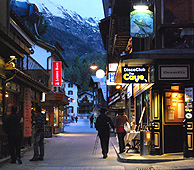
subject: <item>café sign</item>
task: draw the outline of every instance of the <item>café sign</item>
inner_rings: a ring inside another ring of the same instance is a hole
[[[55,62],[57,61],[53,61],[52,64],[52,78],[53,86],[58,87],[62,86],[61,85],[61,62],[59,61]]]
[[[122,67],[122,83],[148,83],[148,67],[144,67],[135,66],[131,67]]]

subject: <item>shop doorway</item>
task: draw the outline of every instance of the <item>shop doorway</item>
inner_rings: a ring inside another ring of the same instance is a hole
[[[164,153],[172,153],[183,152],[183,144],[184,140],[183,131],[183,126],[181,125],[165,125],[164,128]]]
[[[184,137],[183,130],[184,110],[184,93],[180,91],[174,92],[176,91],[165,91],[165,103],[164,122],[164,153],[172,153],[183,152],[183,147]]]

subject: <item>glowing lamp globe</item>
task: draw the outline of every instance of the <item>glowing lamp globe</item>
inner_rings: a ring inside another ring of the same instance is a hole
[[[96,71],[96,77],[99,78],[103,78],[105,76],[105,72],[101,69],[100,69]]]

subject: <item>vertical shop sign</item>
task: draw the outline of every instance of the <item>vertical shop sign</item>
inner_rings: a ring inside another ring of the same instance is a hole
[[[52,65],[52,78],[53,86],[61,87],[59,86],[61,86],[61,70],[62,72],[61,67],[61,62],[59,61],[55,62],[53,62]]]
[[[185,88],[185,116],[187,119],[191,119],[193,116],[193,88]]]
[[[108,74],[107,85],[116,85],[116,83],[114,83],[115,79],[115,72],[109,72]]]
[[[129,84],[129,86],[127,88],[127,97],[128,99],[132,96],[133,92],[133,84]]]
[[[31,131],[32,131],[31,122],[31,89],[29,88],[24,88],[24,137],[28,137],[32,136]]]
[[[185,142],[186,144],[184,150],[184,156],[187,157],[193,156],[193,150],[194,146],[193,139],[193,87],[189,87],[191,88],[185,88],[185,116],[186,120],[185,123],[186,121],[185,128],[186,126],[186,131],[185,136],[186,134]]]

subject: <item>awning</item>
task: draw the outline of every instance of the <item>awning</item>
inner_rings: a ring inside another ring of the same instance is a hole
[[[5,72],[7,77],[8,78],[4,81],[17,80],[21,81],[21,83],[25,84],[36,89],[37,89],[42,92],[49,92],[50,90],[49,88],[42,83],[39,82],[23,72],[16,68],[12,69],[6,69]]]
[[[134,52],[128,55],[122,56],[121,61],[129,59],[179,59],[188,58],[193,59],[194,49],[184,48],[186,49],[161,49],[145,51],[138,52]]]
[[[122,71],[122,67],[125,66],[139,66],[146,65],[148,66],[152,64],[154,60],[160,59],[172,59],[170,60],[177,59],[193,59],[194,51],[193,49],[160,49],[156,50],[152,50],[139,52],[134,52],[130,54],[123,56],[122,57],[119,63],[117,70],[115,79],[115,83],[122,83],[121,77]]]
[[[50,91],[50,92],[46,94],[46,102],[45,100],[44,105],[48,105],[52,106],[56,105],[54,106],[64,105],[68,105],[69,103],[68,98],[69,97],[64,94],[65,93],[59,92],[54,92]]]

